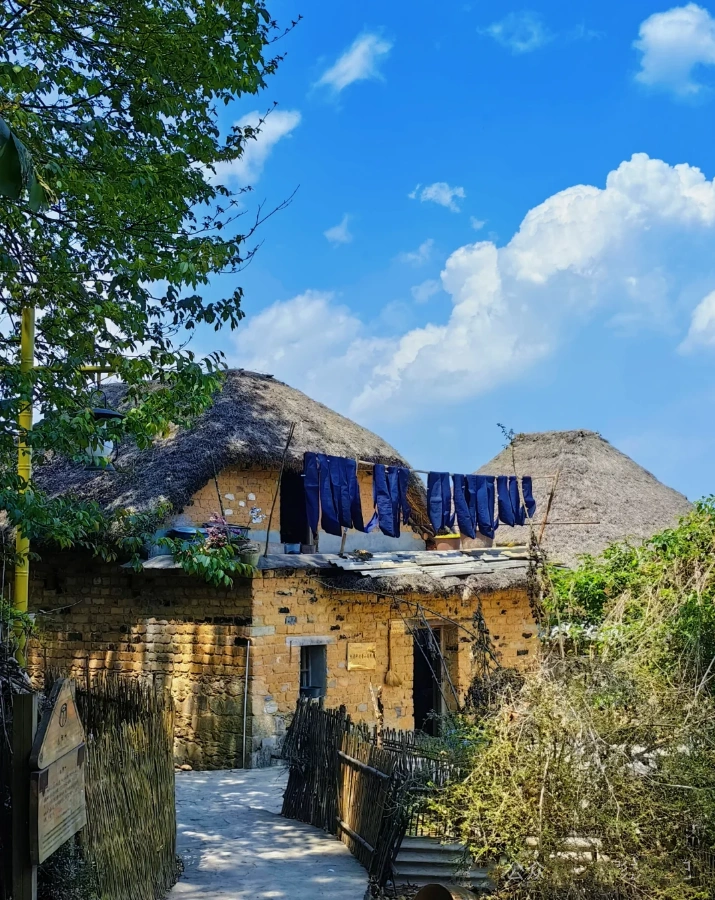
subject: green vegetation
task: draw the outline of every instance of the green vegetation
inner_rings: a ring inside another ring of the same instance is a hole
[[[543,660],[521,680],[500,679],[490,704],[466,717],[472,733],[472,756],[466,776],[438,794],[432,805],[479,860],[493,863],[499,898],[646,898],[656,900],[712,897],[713,873],[706,856],[715,846],[715,498],[704,499],[677,527],[660,533],[643,547],[615,546],[598,558],[587,558],[574,573],[547,569],[543,574],[545,633]]]
[[[255,570],[252,566],[240,561],[240,552],[251,543],[246,539],[233,536],[223,516],[214,515],[211,518],[207,536],[200,540],[188,541],[162,537],[160,544],[169,551],[185,572],[202,578],[216,587],[231,587],[233,583],[233,576],[251,577]]]
[[[217,353],[199,360],[185,344],[198,324],[235,327],[242,317],[240,287],[222,293],[223,279],[214,280],[211,300],[203,294],[213,275],[238,272],[254,251],[250,242],[261,217],[246,222],[245,187],[233,193],[213,173],[241,157],[247,143],[257,137],[257,127],[233,126],[224,134],[218,127],[218,110],[240,96],[258,94],[280,61],[270,46],[281,35],[262,0],[225,0],[220,5],[202,0],[39,0],[30,4],[9,0],[0,9],[0,196],[0,279],[4,314],[0,334],[0,465],[3,502],[11,525],[22,523],[35,538],[71,546],[118,523],[99,523],[97,506],[48,499],[32,489],[23,498],[16,468],[18,412],[30,402],[40,414],[29,437],[36,465],[50,452],[76,457],[108,440],[132,439],[143,448],[172,424],[183,424],[206,408],[221,380],[222,357]],[[128,385],[126,417],[98,424],[90,412],[99,403],[90,366],[110,371]],[[19,346],[21,311],[28,306],[37,309],[35,370],[20,373]]]

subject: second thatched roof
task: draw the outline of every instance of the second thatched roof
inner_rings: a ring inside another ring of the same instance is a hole
[[[579,430],[518,434],[511,445],[478,470],[481,474],[509,474],[516,468],[517,475],[534,475],[534,494],[537,501],[537,510],[533,523],[536,534],[542,536],[542,545],[553,559],[568,565],[573,565],[581,554],[597,554],[612,542],[625,539],[643,541],[659,531],[672,525],[692,508],[685,496],[663,484],[649,472],[614,447],[596,432]],[[495,543],[528,543],[530,529],[500,526]]]
[[[395,449],[377,435],[272,376],[237,369],[229,370],[212,406],[188,428],[179,428],[168,437],[156,439],[151,448],[142,451],[130,442],[122,446],[115,462],[116,472],[90,471],[81,464],[57,457],[36,472],[36,481],[51,495],[72,495],[81,499],[95,500],[108,509],[126,508],[141,512],[155,508],[160,501],[170,501],[175,512],[183,508],[192,496],[218,472],[230,465],[245,465],[277,469],[280,465],[291,423],[296,423],[295,433],[287,456],[287,466],[301,468],[304,451],[312,451],[388,464],[408,465]],[[420,522],[425,511],[424,488],[417,477],[413,475],[409,499]],[[108,385],[106,391],[109,404],[121,408],[123,385]]]

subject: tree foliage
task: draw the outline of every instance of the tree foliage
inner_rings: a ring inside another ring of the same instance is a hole
[[[145,446],[171,423],[181,424],[205,408],[219,383],[222,361],[219,353],[198,360],[185,343],[198,324],[235,327],[241,318],[241,287],[225,288],[226,280],[213,280],[210,298],[206,292],[212,275],[238,272],[253,252],[249,242],[262,214],[243,225],[246,209],[241,196],[216,181],[214,167],[237,160],[258,130],[249,126],[219,129],[219,110],[238,97],[258,93],[281,59],[270,47],[281,34],[262,0],[81,0],[7,0],[0,11],[0,112],[4,149],[26,169],[31,159],[50,206],[36,202],[29,173],[13,201],[0,196],[0,303],[0,457],[6,506],[14,522],[23,514],[38,522],[44,514],[19,500],[15,466],[18,411],[30,400],[41,416],[29,437],[37,464],[49,451],[75,455],[102,440],[129,438]],[[109,369],[129,386],[127,418],[98,426],[89,410],[99,402],[87,366]],[[36,370],[25,376],[19,370],[20,311],[30,304],[37,309]],[[62,516],[68,537],[74,508],[55,510],[49,521]],[[76,520],[76,533],[82,535],[83,522]]]
[[[643,898],[673,900],[712,897],[713,873],[705,854],[715,849],[715,534],[715,499],[702,500],[678,527],[664,531],[642,547],[614,546],[600,557],[586,559],[579,569],[547,580],[547,605],[557,624],[582,620],[590,629],[573,631],[567,640],[546,638],[542,661],[517,682],[500,679],[503,687],[490,707],[469,718],[468,727],[476,732],[467,774],[439,794],[433,805],[479,860],[493,864],[498,896],[506,898]]]

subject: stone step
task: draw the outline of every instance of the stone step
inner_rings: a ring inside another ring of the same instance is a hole
[[[463,844],[456,842],[450,842],[442,843],[438,838],[422,837],[411,837],[407,836],[402,840],[400,851],[405,850],[417,850],[423,852],[429,851],[442,853],[446,852],[461,853],[466,849]]]
[[[459,885],[485,888],[489,886],[489,878],[487,869],[478,869],[472,870],[468,873],[457,873],[456,869],[452,871],[438,867],[424,865],[422,866],[416,865],[401,867],[396,863],[393,869],[394,880],[396,884],[454,883]]]
[[[481,867],[474,867],[467,871],[462,868],[464,845],[454,842],[443,844],[436,838],[424,838],[406,837],[403,841],[393,868],[394,879],[396,884],[411,884],[420,886],[432,883],[453,883],[480,889],[485,889],[490,886],[488,869]]]

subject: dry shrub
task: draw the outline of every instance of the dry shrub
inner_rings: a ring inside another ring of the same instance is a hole
[[[569,640],[547,644],[540,664],[520,681],[502,677],[491,704],[473,714],[464,724],[473,744],[468,774],[442,791],[432,804],[479,861],[492,865],[497,896],[514,900],[625,898],[657,900],[690,900],[712,896],[713,883],[708,854],[715,845],[715,707],[713,685],[715,634],[714,587],[715,510],[712,500],[702,503],[678,528],[660,535],[645,549],[623,556],[629,569],[618,590],[605,597],[599,614],[580,622],[571,609],[551,598],[559,623],[570,622]]]

